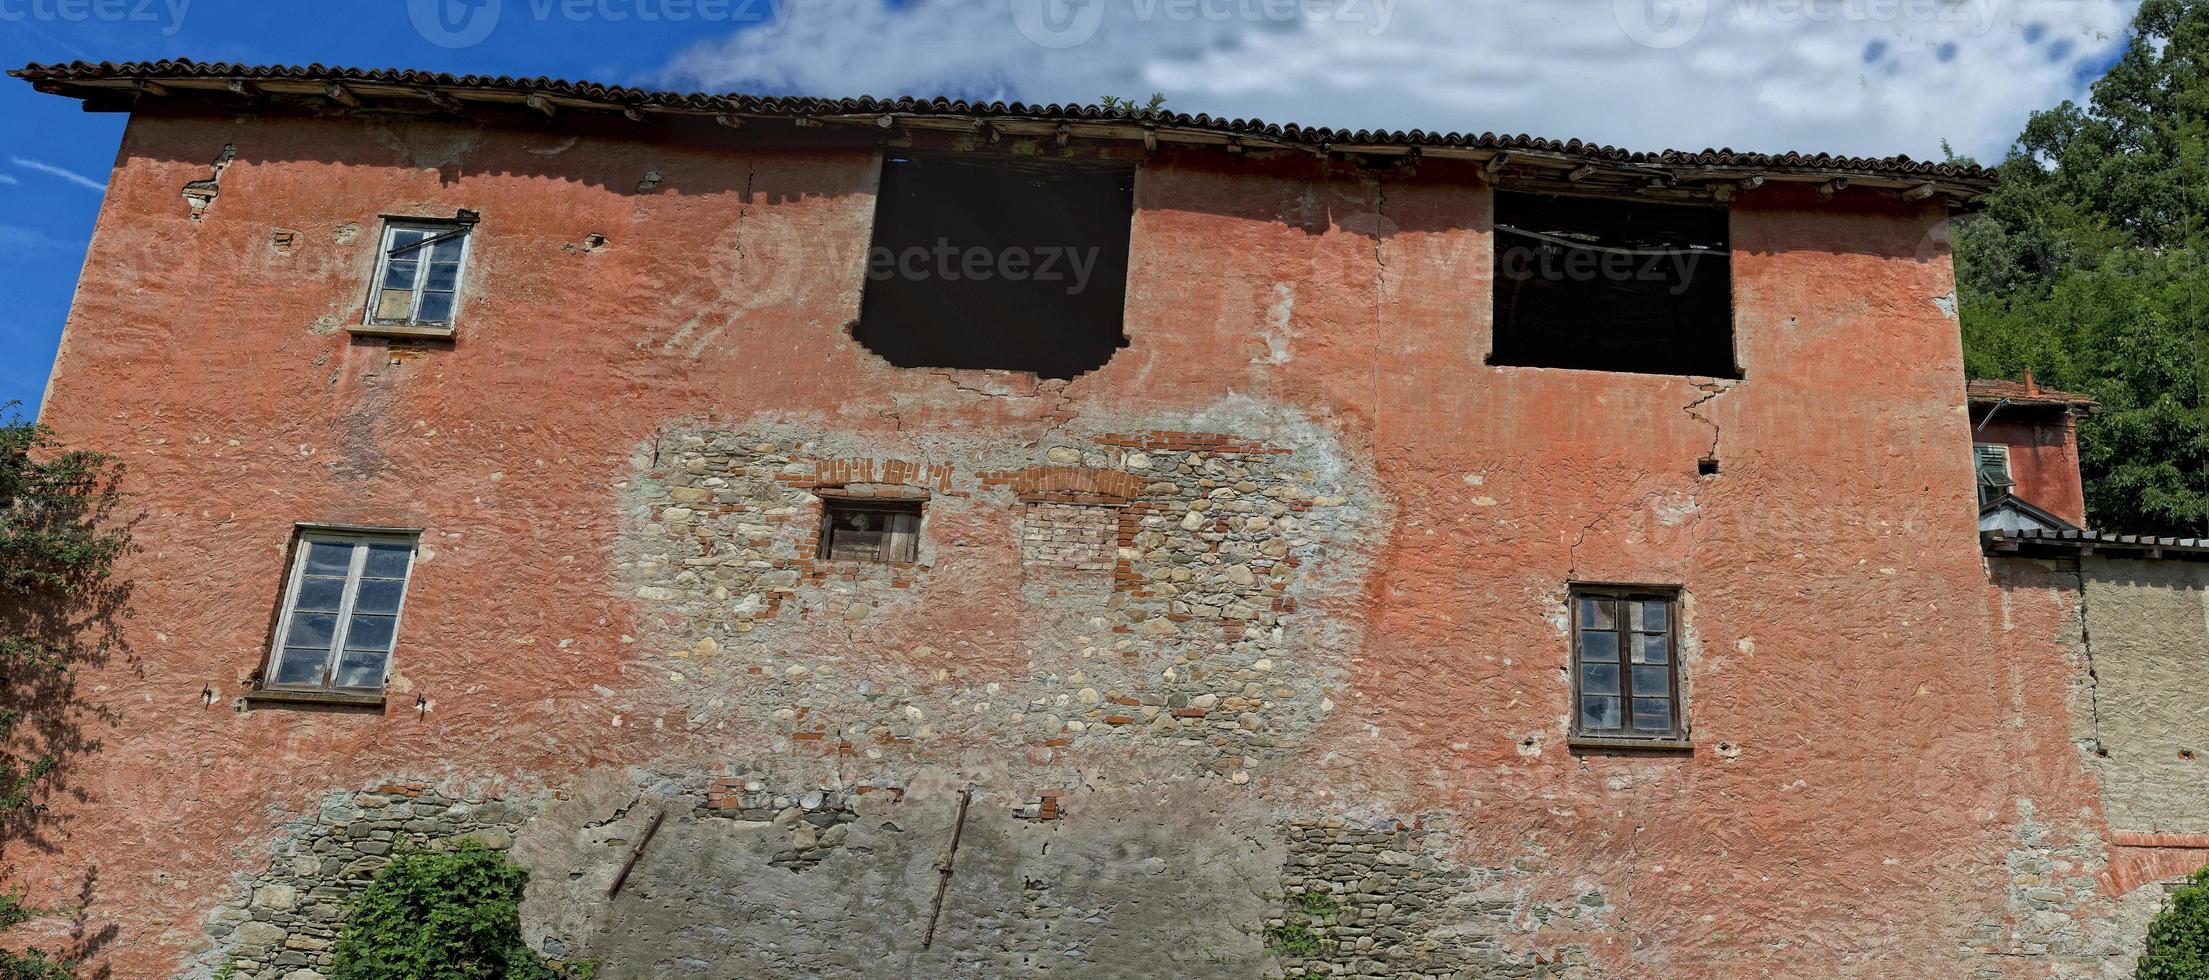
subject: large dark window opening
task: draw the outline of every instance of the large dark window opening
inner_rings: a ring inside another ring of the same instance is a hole
[[[1500,192],[1495,194],[1494,364],[1738,378],[1733,352],[1728,212],[1723,208]]]
[[[1062,380],[1096,369],[1127,344],[1122,323],[1135,176],[1131,166],[983,156],[893,153],[885,158],[856,340],[896,366],[1016,370]]]

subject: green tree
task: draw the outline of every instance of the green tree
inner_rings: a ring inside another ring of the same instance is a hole
[[[111,515],[121,498],[115,482],[119,467],[105,455],[64,448],[48,429],[13,416],[11,403],[0,408],[12,413],[0,426],[0,874],[10,845],[44,846],[51,818],[48,801],[67,794],[66,760],[89,745],[82,726],[88,714],[75,692],[77,669],[101,661],[119,644],[113,618],[128,592],[109,578],[111,564],[127,545],[128,528],[115,526]],[[0,950],[0,980],[51,980],[70,976],[69,962],[93,945],[82,938],[69,952]],[[0,892],[0,931],[57,910],[32,908],[13,892]]]
[[[2087,107],[2069,103],[2033,115],[1999,170],[2003,179],[1981,215],[1960,225],[1955,242],[1967,369],[1975,376],[2016,377],[2028,368],[2045,384],[2094,396],[2104,409],[2080,422],[2081,461],[2092,523],[2105,529],[2191,535],[2209,534],[2209,264],[2209,213],[2209,0],[2146,0],[2136,16],[2124,54],[2095,85]]]
[[[520,935],[519,905],[529,874],[502,854],[470,839],[445,851],[412,851],[399,855],[380,870],[351,913],[334,952],[333,980],[550,980],[556,975]]]
[[[2174,892],[2164,908],[2150,923],[2145,951],[2138,961],[2137,977],[2141,980],[2209,980],[2209,867],[2190,876],[2187,884]]]

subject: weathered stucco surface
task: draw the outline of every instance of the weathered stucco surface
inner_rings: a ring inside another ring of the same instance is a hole
[[[169,115],[132,118],[44,412],[68,440],[121,455],[140,504],[128,657],[86,683],[113,717],[71,774],[62,848],[26,858],[42,899],[76,895],[83,867],[99,868],[87,915],[118,930],[104,957],[122,977],[211,969],[230,950],[209,917],[268,878],[295,826],[337,795],[398,783],[531,808],[513,850],[535,873],[530,934],[623,976],[1251,975],[1302,967],[1281,929],[1312,929],[1349,973],[1640,977],[2041,975],[2102,969],[2067,880],[2053,903],[2018,882],[2044,851],[2092,847],[2102,801],[2071,740],[2062,604],[2047,587],[1991,601],[1979,552],[1943,209],[1853,187],[1828,202],[1774,181],[1733,206],[1737,381],[1489,366],[1490,193],[1477,171],[1434,160],[1369,170],[1293,157],[1162,150],[1141,162],[1123,352],[1076,380],[891,368],[853,342],[877,164],[874,145],[805,129],[508,128],[393,118]],[[238,708],[232,700],[263,654],[295,520],[422,527],[388,708],[375,712]],[[1569,749],[1564,598],[1573,580],[1681,585],[1691,753],[1653,755]],[[454,342],[407,345],[356,336],[380,214],[449,214],[480,211]],[[920,561],[864,570],[803,561],[824,481],[928,489]],[[1058,562],[1026,542],[1038,505],[1116,508],[1109,570]],[[934,946],[918,949],[959,792],[973,803]],[[671,814],[617,900],[603,889],[646,815]],[[219,193],[195,206],[178,195],[221,158]]]
[[[2209,563],[2087,558],[2076,571],[2083,586],[2084,652],[2092,657],[2093,699],[2083,714],[2089,733],[2105,754],[2095,762],[2112,827],[2128,831],[2209,834],[2209,696],[2209,596]]]

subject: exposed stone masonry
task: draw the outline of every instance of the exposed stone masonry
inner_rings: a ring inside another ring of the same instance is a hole
[[[1105,740],[1143,740],[1192,758],[1199,770],[1244,780],[1251,766],[1290,751],[1330,705],[1322,694],[1339,648],[1328,648],[1297,616],[1298,605],[1344,573],[1322,562],[1343,560],[1371,506],[1354,502],[1336,451],[1310,437],[1283,447],[1224,435],[1168,431],[1104,435],[1043,451],[1030,465],[968,468],[941,462],[854,456],[830,440],[785,432],[685,430],[657,439],[646,472],[627,486],[634,519],[622,571],[627,588],[655,610],[661,629],[648,640],[693,708],[690,725],[754,712],[782,732],[777,752],[806,748],[874,757],[940,736],[939,719],[956,717],[958,733],[1049,750]],[[1097,573],[1096,585],[1019,597],[1033,609],[1019,643],[1034,659],[1028,682],[977,689],[902,673],[943,656],[921,639],[893,663],[900,675],[845,673],[852,637],[886,609],[929,600],[934,584],[944,542],[930,532],[932,512],[945,507],[1004,521],[1019,551],[1003,555],[1004,567]],[[917,562],[826,561],[816,556],[823,493],[927,498]]]
[[[856,797],[878,788],[869,786],[855,786],[832,790],[811,789],[793,793],[773,793],[759,779],[721,778],[709,782],[703,803],[695,809],[698,815],[729,818],[755,826],[766,825],[788,832],[788,846],[776,851],[769,864],[795,872],[807,871],[845,843],[849,830],[848,825],[857,819]],[[902,795],[902,790],[890,788],[883,791],[894,797]]]
[[[466,837],[502,851],[511,845],[514,831],[527,819],[526,809],[514,803],[476,798],[453,798],[420,784],[390,784],[365,792],[331,794],[317,811],[292,823],[288,835],[275,844],[269,868],[213,913],[205,929],[209,942],[185,976],[204,976],[227,967],[238,980],[319,980],[328,966],[350,904],[398,849],[437,847]]]
[[[1335,816],[1284,822],[1279,829],[1289,848],[1281,878],[1282,902],[1279,914],[1266,922],[1265,941],[1281,967],[1272,977],[1423,978],[1573,978],[1594,976],[1585,947],[1564,945],[1546,953],[1515,951],[1498,943],[1509,934],[1605,928],[1611,909],[1604,896],[1591,892],[1562,907],[1525,901],[1523,880],[1532,867],[1470,868],[1455,865],[1435,853],[1448,846],[1449,836],[1433,823],[1408,825],[1390,820],[1367,826]]]

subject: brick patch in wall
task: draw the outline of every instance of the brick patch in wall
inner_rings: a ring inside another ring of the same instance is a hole
[[[1120,510],[1113,507],[1063,503],[1031,502],[1023,507],[1020,532],[1023,564],[1080,571],[1107,571],[1114,568],[1120,534]]]

